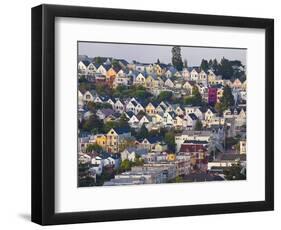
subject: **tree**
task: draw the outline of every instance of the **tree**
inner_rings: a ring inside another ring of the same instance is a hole
[[[245,180],[246,178],[246,170],[242,170],[244,169],[239,165],[241,164],[235,164],[233,165],[227,169],[224,170],[224,172],[226,180]]]
[[[234,71],[231,63],[229,60],[223,57],[221,60],[221,61],[218,67],[219,72],[223,77],[223,79],[231,79],[233,76]]]
[[[188,63],[187,59],[184,59],[184,68],[188,68]]]
[[[118,124],[118,127],[123,128],[129,128],[128,120],[129,120],[125,114],[123,113],[120,117]]]
[[[141,128],[137,134],[136,135],[137,138],[139,139],[143,138],[141,139],[147,138],[149,133],[147,128],[146,128],[144,124],[143,124]]]
[[[197,87],[195,85],[192,90],[192,96],[185,97],[184,100],[184,104],[188,105],[201,106],[202,104],[202,97]]]
[[[209,69],[213,68],[213,60],[211,58],[208,63],[208,65]]]
[[[200,67],[202,71],[203,69],[206,73],[207,72],[209,68],[208,61],[204,59],[202,59]]]
[[[198,131],[202,130],[203,125],[201,121],[198,119],[195,124],[194,130],[197,131]]]
[[[102,61],[101,56],[100,58],[99,56],[95,58],[95,63],[98,64],[102,64]]]
[[[160,64],[160,61],[158,57],[157,62],[157,64]]]
[[[234,106],[235,101],[234,100],[234,96],[233,96],[231,88],[227,85],[224,88],[223,95],[220,100],[222,105],[222,110],[225,111],[225,110],[230,108],[230,107]]]
[[[120,170],[125,171],[127,171],[131,169],[131,162],[127,159],[126,159],[122,161],[120,166]]]
[[[113,129],[117,127],[117,123],[113,121],[109,121],[105,123],[104,126],[103,130],[105,134],[106,133],[108,132],[112,129],[113,127]]]
[[[101,153],[102,151],[102,147],[97,144],[90,144],[86,147],[86,151],[87,153],[95,151],[96,152]]]
[[[83,121],[81,127],[81,131],[89,131],[87,132],[93,131],[91,130],[95,128],[99,131],[101,131],[103,128],[103,123],[94,113],[93,115],[88,118],[88,119]]]
[[[219,102],[215,104],[215,108],[219,115],[219,116],[223,116],[222,115],[224,111],[224,108],[222,104],[223,103],[219,103]]]
[[[84,163],[86,164],[80,163],[78,165],[78,181],[79,187],[87,187],[96,185],[96,183],[95,178],[91,176],[91,174],[89,170],[91,166],[91,164],[89,163]]]
[[[212,67],[213,71],[216,75],[219,74],[219,68],[217,59],[214,59],[212,63]]]
[[[179,176],[176,176],[175,181],[175,183],[179,183],[183,182],[183,178]]]
[[[173,94],[171,91],[161,91],[157,98],[158,100],[158,102],[167,101],[168,101],[172,98]]]
[[[121,66],[120,65],[118,61],[119,60],[113,59],[112,62],[112,66],[116,68],[117,66],[117,68]]]
[[[164,138],[165,143],[168,145],[168,149],[174,152],[175,150],[175,135],[173,131],[168,131],[170,132],[166,132]]]
[[[183,69],[183,63],[181,55],[181,48],[178,46],[174,46],[172,49],[172,63],[177,70],[180,71]]]

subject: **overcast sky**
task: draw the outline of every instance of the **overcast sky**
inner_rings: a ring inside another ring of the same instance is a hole
[[[134,60],[145,63],[149,63],[156,62],[159,57],[160,62],[166,63],[171,63],[171,52],[172,46],[147,45],[133,44],[123,44],[88,42],[78,42],[78,55],[86,55],[89,57],[94,57],[98,56],[107,57],[111,57],[119,59],[124,59],[131,63]],[[217,58],[218,61],[220,61],[222,57],[232,60],[240,60],[246,66],[246,49],[215,48],[197,47],[187,47],[189,46],[181,47],[182,60],[187,59],[188,63],[188,66],[199,66],[201,62],[202,58],[207,59],[207,60]]]

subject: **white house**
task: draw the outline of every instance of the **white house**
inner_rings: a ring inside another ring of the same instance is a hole
[[[143,124],[148,124],[150,122],[148,118],[144,115],[139,121],[140,128]]]
[[[115,103],[114,106],[114,110],[121,113],[125,110],[125,107],[122,102],[118,99]]]
[[[138,103],[135,108],[135,113],[137,114],[141,111],[145,112],[145,108],[139,103]]]
[[[93,64],[95,63],[90,63],[87,67],[86,71],[86,75],[90,75],[92,76],[96,73],[96,69],[97,70],[95,65]]]
[[[163,116],[163,121],[165,126],[173,126],[175,117],[176,117],[176,114],[173,112],[165,112]]]
[[[205,113],[205,121],[212,121],[215,116],[215,111],[210,109],[211,108],[207,109],[207,111]]]
[[[78,66],[78,73],[82,75],[86,75],[87,71],[87,68],[90,63],[90,62],[85,60],[83,61],[79,61]]]
[[[105,76],[107,75],[107,71],[105,67],[102,65],[101,65],[97,68],[96,72],[101,74]]]
[[[86,102],[93,102],[95,97],[95,96],[94,92],[86,91],[83,96],[83,101]]]
[[[189,113],[191,114],[186,115],[187,126],[188,128],[193,130],[195,126],[197,120],[198,120],[197,116],[193,113]]]
[[[199,74],[199,81],[202,82],[206,82],[207,80],[207,75],[204,70],[201,70]]]
[[[82,108],[84,104],[83,97],[83,95],[79,89],[78,91],[78,104],[79,108]]]
[[[174,88],[175,86],[173,82],[170,78],[167,78],[167,79],[164,84],[165,86],[170,88]]]
[[[133,128],[137,128],[139,125],[139,120],[134,114],[129,120],[128,122],[131,127]]]
[[[136,78],[134,84],[145,85],[145,84],[146,79],[143,73],[139,73]]]
[[[190,79],[194,81],[197,81],[198,80],[198,76],[199,76],[198,72],[193,68],[191,72],[190,73]]]
[[[190,73],[187,68],[184,68],[182,71],[182,75],[185,80],[190,80]]]

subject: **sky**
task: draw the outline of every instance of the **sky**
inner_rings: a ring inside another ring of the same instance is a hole
[[[171,63],[171,52],[172,46],[137,44],[111,43],[89,42],[78,42],[78,55],[86,55],[89,57],[94,57],[98,56],[105,57],[111,57],[119,59],[124,59],[131,63],[134,60],[144,63],[155,63],[159,57],[160,62],[166,64]],[[182,60],[186,59],[188,63],[188,66],[200,66],[202,58],[209,60],[215,58],[219,61],[224,57],[230,60],[240,60],[242,64],[246,65],[246,54],[247,50],[245,49],[222,48],[200,47],[181,46],[181,50]]]

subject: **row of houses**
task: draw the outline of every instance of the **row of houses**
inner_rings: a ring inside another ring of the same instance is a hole
[[[221,125],[225,124],[225,118],[235,118],[238,126],[243,126],[246,122],[246,107],[242,106],[229,109],[224,112],[223,116],[219,116],[216,110],[212,106],[208,107],[192,106],[184,106],[177,104],[171,104],[165,101],[158,104],[150,102],[146,104],[140,102],[134,98],[126,101],[122,101],[119,99],[111,99],[111,98],[102,100],[99,96],[97,96],[91,100],[96,103],[105,103],[110,104],[112,108],[97,109],[96,115],[105,122],[118,120],[123,113],[127,117],[129,125],[133,128],[140,128],[143,124],[150,130],[156,130],[162,127],[172,127],[186,129],[193,129],[197,121],[200,120],[204,126]],[[91,112],[81,109],[81,118],[87,119],[91,115]],[[80,100],[83,100],[82,96]]]
[[[87,61],[80,61],[78,64],[78,76],[85,76],[90,81],[92,81],[98,84],[106,84],[111,87],[115,88],[121,85],[125,86],[132,85],[141,85],[149,89],[172,88],[191,90],[192,81],[199,85],[201,84],[206,87],[209,85],[228,85],[233,88],[245,90],[247,85],[246,81],[242,82],[237,78],[233,81],[222,79],[222,77],[215,74],[212,70],[204,71],[197,67],[193,68],[185,68],[181,71],[176,70],[173,66],[169,66],[162,64],[154,64],[144,65],[144,69],[139,66],[134,67],[136,68],[128,68],[129,63],[125,68],[117,67],[107,63],[105,64],[98,64]]]

